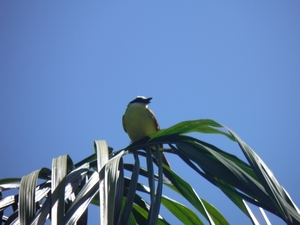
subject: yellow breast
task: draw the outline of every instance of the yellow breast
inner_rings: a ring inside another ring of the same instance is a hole
[[[152,114],[149,110],[149,109],[144,106],[146,105],[139,104],[135,104],[128,107],[123,117],[123,126],[125,130],[128,134],[132,142],[134,142],[152,134],[157,131],[157,128],[154,116]]]

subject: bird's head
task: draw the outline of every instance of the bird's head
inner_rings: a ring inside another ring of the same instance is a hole
[[[138,103],[141,104],[145,104],[145,105],[149,104],[152,98],[153,97],[146,98],[148,97],[141,96],[137,96],[135,99],[130,102],[129,102],[128,106],[132,104]]]

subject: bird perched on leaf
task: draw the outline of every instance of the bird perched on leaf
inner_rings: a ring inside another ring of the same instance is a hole
[[[161,129],[154,114],[151,109],[148,108],[148,104],[150,103],[151,97],[147,98],[143,96],[137,96],[134,100],[130,101],[124,114],[122,120],[124,130],[128,135],[132,142],[135,142],[149,136],[159,130]],[[161,152],[162,156],[162,161],[166,166],[171,167],[165,156],[163,152]],[[156,156],[153,150],[152,152],[153,155]]]

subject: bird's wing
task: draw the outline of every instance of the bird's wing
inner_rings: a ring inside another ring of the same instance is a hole
[[[151,109],[149,109],[150,113],[151,113],[151,117],[154,121],[157,131],[160,130],[160,127],[157,120],[155,115]]]
[[[124,122],[124,114],[122,118],[122,123],[124,131],[127,133]]]

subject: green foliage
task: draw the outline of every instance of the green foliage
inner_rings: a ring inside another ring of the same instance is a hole
[[[193,187],[171,169],[162,164],[161,154],[156,154],[158,158],[152,158],[153,145],[157,153],[162,150],[157,147],[166,143],[170,149],[163,149],[166,153],[170,152],[181,158],[183,162],[205,179],[217,187],[248,216],[252,223],[256,225],[256,219],[251,212],[246,202],[267,210],[276,215],[288,224],[300,224],[300,217],[299,210],[283,187],[279,183],[260,157],[231,130],[212,120],[196,120],[183,122],[166,129],[157,132],[147,139],[134,143],[119,151],[112,152],[104,141],[95,141],[95,153],[75,165],[69,156],[61,156],[53,160],[52,169],[43,168],[25,176],[21,179],[8,178],[0,180],[0,215],[3,223],[12,224],[43,224],[51,217],[52,224],[87,224],[86,214],[89,204],[94,204],[99,206],[101,224],[169,224],[165,218],[159,214],[161,204],[184,224],[204,224],[195,211],[199,212],[209,224],[229,224],[222,214],[208,202],[198,196]],[[246,162],[213,145],[186,135],[193,132],[224,135],[232,141],[236,142],[245,156]],[[163,186],[167,186],[190,202],[194,208],[192,209],[175,200],[163,195]],[[133,154],[134,164],[123,163],[123,155]],[[13,189],[19,189],[18,194],[1,198],[3,192]],[[140,167],[139,157],[147,157],[147,169]],[[10,206],[14,212],[7,217],[4,213]],[[139,181],[141,176],[146,177],[149,183],[144,184]],[[140,195],[149,195],[149,202]],[[130,178],[124,175],[125,170],[131,174]],[[158,175],[154,171],[153,164],[157,166]],[[44,181],[38,184],[38,179]]]

